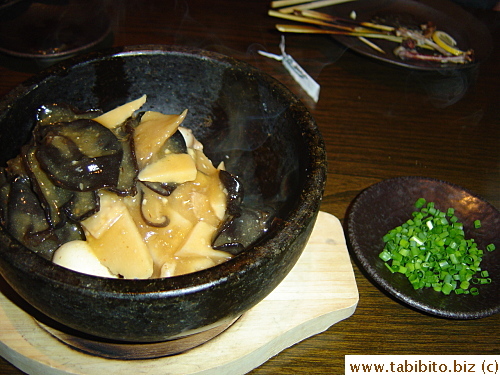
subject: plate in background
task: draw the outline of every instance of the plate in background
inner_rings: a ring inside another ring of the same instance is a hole
[[[399,15],[403,18],[410,18],[419,24],[431,21],[436,25],[438,29],[449,33],[457,42],[460,49],[465,50],[474,49],[474,62],[466,64],[442,64],[430,62],[402,60],[392,52],[399,45],[393,42],[376,39],[370,39],[384,50],[384,54],[377,51],[354,37],[344,36],[332,36],[339,42],[349,48],[363,55],[382,61],[404,67],[422,70],[444,70],[468,68],[486,59],[491,52],[493,44],[491,35],[487,27],[480,21],[458,5],[446,0],[356,0],[317,10],[333,15],[349,19],[352,11],[356,11],[357,21],[369,21],[376,16]]]

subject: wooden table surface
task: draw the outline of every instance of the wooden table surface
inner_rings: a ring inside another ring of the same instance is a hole
[[[109,45],[158,44],[173,44],[193,46],[220,52],[248,62],[277,78],[304,101],[317,121],[325,141],[329,159],[328,178],[322,209],[343,220],[347,207],[361,190],[384,179],[407,175],[420,175],[446,180],[474,191],[498,208],[500,204],[500,12],[469,10],[489,28],[494,39],[494,48],[488,59],[472,71],[424,72],[401,68],[377,62],[348,50],[327,36],[286,35],[287,50],[321,85],[320,99],[316,104],[300,89],[279,62],[259,56],[258,49],[279,54],[280,33],[274,30],[275,19],[267,16],[269,1],[217,0],[159,0],[155,1],[127,0],[109,3],[113,15],[112,34],[99,48]],[[352,354],[500,354],[500,314],[477,320],[456,321],[428,316],[404,306],[383,294],[354,264],[360,297],[357,309],[353,316],[335,325],[325,332],[291,347],[253,371],[253,375],[274,374],[339,374],[344,372],[344,355]],[[1,55],[0,60],[0,97],[33,74],[33,69],[43,64],[26,63]],[[0,374],[21,374],[10,364],[0,358]]]

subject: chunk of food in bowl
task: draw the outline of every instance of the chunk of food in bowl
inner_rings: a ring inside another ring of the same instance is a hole
[[[102,277],[140,279],[175,276],[208,268],[224,262],[242,251],[267,230],[271,215],[244,207],[242,201],[243,192],[238,178],[225,170],[223,163],[215,167],[203,151],[203,146],[187,128],[181,126],[188,113],[187,109],[178,115],[151,111],[137,112],[147,100],[145,96],[103,114],[95,111],[80,112],[61,104],[43,106],[39,109],[32,139],[24,146],[18,156],[8,161],[7,166],[1,170],[0,191],[0,222],[14,238],[30,249],[64,267],[80,272]]]

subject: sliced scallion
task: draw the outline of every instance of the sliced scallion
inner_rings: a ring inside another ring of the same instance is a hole
[[[435,202],[427,202],[423,197],[415,202],[416,211],[412,213],[412,218],[391,230],[383,237],[384,249],[379,255],[391,273],[401,273],[406,276],[415,289],[429,287],[448,296],[452,291],[456,294],[475,295],[479,294],[478,286],[491,283],[491,279],[488,271],[482,270],[480,266],[484,252],[473,239],[466,239],[462,224],[452,208],[442,211],[436,207]],[[473,225],[476,229],[481,227],[481,220],[475,220]],[[486,245],[487,252],[495,250],[495,244]]]

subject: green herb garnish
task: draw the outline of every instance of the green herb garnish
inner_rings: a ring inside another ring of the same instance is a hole
[[[451,293],[476,295],[480,292],[475,285],[490,284],[491,280],[487,271],[480,269],[484,251],[478,247],[474,239],[466,239],[463,228],[453,208],[442,211],[436,208],[434,202],[427,202],[421,197],[415,204],[416,210],[407,222],[389,231],[383,238],[385,245],[379,256],[391,272],[404,274],[415,289],[431,287],[436,291],[447,295]],[[486,245],[487,252],[495,250],[495,244]],[[476,219],[473,224],[476,229],[481,228],[481,222]]]

